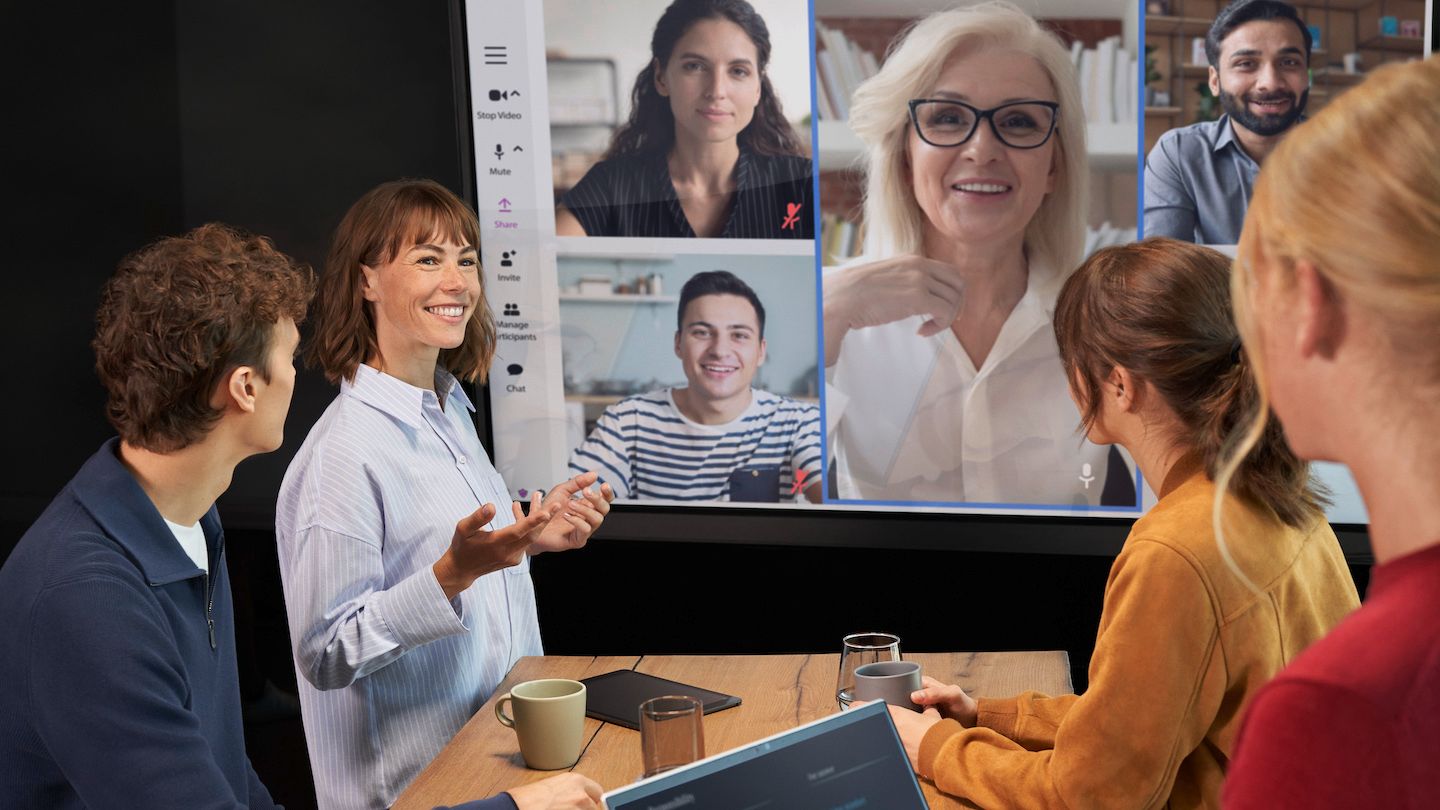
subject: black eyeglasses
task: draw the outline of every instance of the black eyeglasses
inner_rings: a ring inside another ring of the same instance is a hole
[[[1058,119],[1059,103],[1036,100],[1014,102],[983,110],[960,101],[947,99],[911,99],[908,104],[911,121],[922,140],[936,147],[952,147],[962,145],[973,136],[982,119],[988,119],[992,131],[1003,144],[1016,149],[1031,149],[1041,147],[1053,135]]]

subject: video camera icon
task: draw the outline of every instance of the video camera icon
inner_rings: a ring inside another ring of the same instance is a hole
[[[513,97],[520,98],[522,94],[517,90],[508,90],[490,89],[488,95],[489,100],[493,102],[508,100]]]

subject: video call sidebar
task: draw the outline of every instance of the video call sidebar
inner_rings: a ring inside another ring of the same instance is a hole
[[[477,197],[485,291],[497,325],[497,347],[489,378],[492,423],[507,425],[504,433],[496,433],[491,453],[514,498],[527,500],[535,487],[550,487],[564,474],[568,453],[559,331],[558,288],[548,120],[534,111],[548,109],[542,11],[539,3],[498,3],[466,0],[466,24]]]

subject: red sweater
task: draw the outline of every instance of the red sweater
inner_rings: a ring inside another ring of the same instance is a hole
[[[1258,693],[1247,712],[1223,794],[1226,808],[1433,808],[1440,800],[1440,547],[1439,543],[1374,568],[1365,604],[1324,639],[1314,645]]]

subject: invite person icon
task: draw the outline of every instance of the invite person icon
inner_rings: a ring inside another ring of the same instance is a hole
[[[675,0],[658,19],[651,43],[652,58],[634,81],[629,119],[617,129],[603,157],[571,188],[560,195],[556,212],[556,234],[562,236],[796,239],[813,239],[812,170],[804,145],[785,115],[767,72],[771,56],[770,32],[764,20],[746,0]]]

